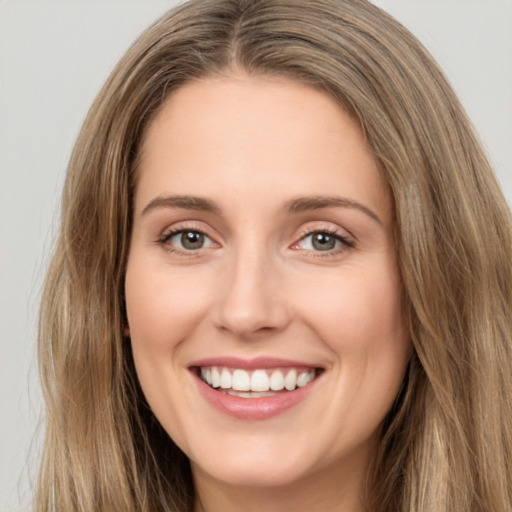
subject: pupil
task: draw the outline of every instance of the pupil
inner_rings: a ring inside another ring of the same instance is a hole
[[[325,251],[335,249],[336,239],[330,235],[325,233],[317,233],[313,236],[312,243],[313,247],[317,250],[321,251]]]
[[[185,249],[193,250],[194,249],[198,249],[202,247],[204,243],[204,235],[201,233],[191,231],[187,231],[182,233],[181,237],[181,241],[182,245]]]

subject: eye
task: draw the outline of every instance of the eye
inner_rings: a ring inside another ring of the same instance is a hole
[[[167,246],[170,246],[171,248],[185,251],[194,251],[213,246],[215,245],[211,239],[201,231],[189,229],[181,229],[165,234],[161,242]]]
[[[342,235],[338,233],[323,230],[325,231],[316,231],[309,233],[301,238],[294,246],[293,248],[318,252],[337,252],[338,250],[342,250],[347,247],[353,247],[354,244]]]

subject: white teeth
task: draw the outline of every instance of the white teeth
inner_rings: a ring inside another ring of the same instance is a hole
[[[296,386],[297,380],[297,373],[295,369],[291,369],[287,374],[284,380],[285,388],[290,391],[294,390]]]
[[[211,369],[209,368],[203,368],[205,367],[201,368],[201,376],[204,381],[211,385],[212,384],[211,373]]]
[[[251,391],[251,378],[248,372],[244,370],[238,369],[234,370],[232,378],[232,389],[240,391]]]
[[[251,373],[242,369],[234,369],[214,367],[201,367],[200,371],[201,379],[214,388],[222,388],[235,396],[252,397],[272,396],[274,391],[281,391],[284,389],[291,391],[305,386],[315,379],[316,373],[314,369],[308,371],[304,370],[299,373],[293,368],[284,371],[280,369],[269,370],[259,369],[255,370]]]
[[[279,391],[283,389],[284,389],[285,385],[284,377],[282,372],[279,370],[274,370],[270,377],[270,389],[275,391]]]
[[[211,386],[214,388],[218,388],[220,385],[220,375],[217,368],[216,367],[212,367],[211,370]]]
[[[307,380],[308,376],[308,372],[302,372],[298,375],[297,380],[297,387],[301,387],[305,386],[308,382]]]
[[[307,372],[302,372],[298,375],[297,380],[297,386],[299,387],[303,387],[307,384],[309,383],[309,373]]]
[[[270,386],[268,374],[263,370],[257,370],[252,373],[251,379],[251,390],[260,392],[264,391],[268,391]]]
[[[231,374],[227,368],[223,369],[221,374],[220,377],[220,387],[223,389],[230,389],[232,386],[232,381]]]

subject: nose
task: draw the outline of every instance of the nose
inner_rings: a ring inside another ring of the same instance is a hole
[[[214,321],[218,329],[228,332],[237,337],[246,339],[260,336],[265,333],[276,333],[285,329],[289,323],[291,318],[289,304],[281,286],[281,280],[278,269],[269,256],[262,252],[247,251],[237,255],[225,274],[221,276],[222,281],[219,285],[219,292],[213,311]]]

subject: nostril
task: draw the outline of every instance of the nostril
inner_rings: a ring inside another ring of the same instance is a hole
[[[283,305],[270,300],[263,304],[245,304],[238,303],[234,305],[225,304],[219,305],[215,316],[214,321],[218,329],[244,339],[255,338],[276,333],[281,331],[290,323],[290,316]]]

